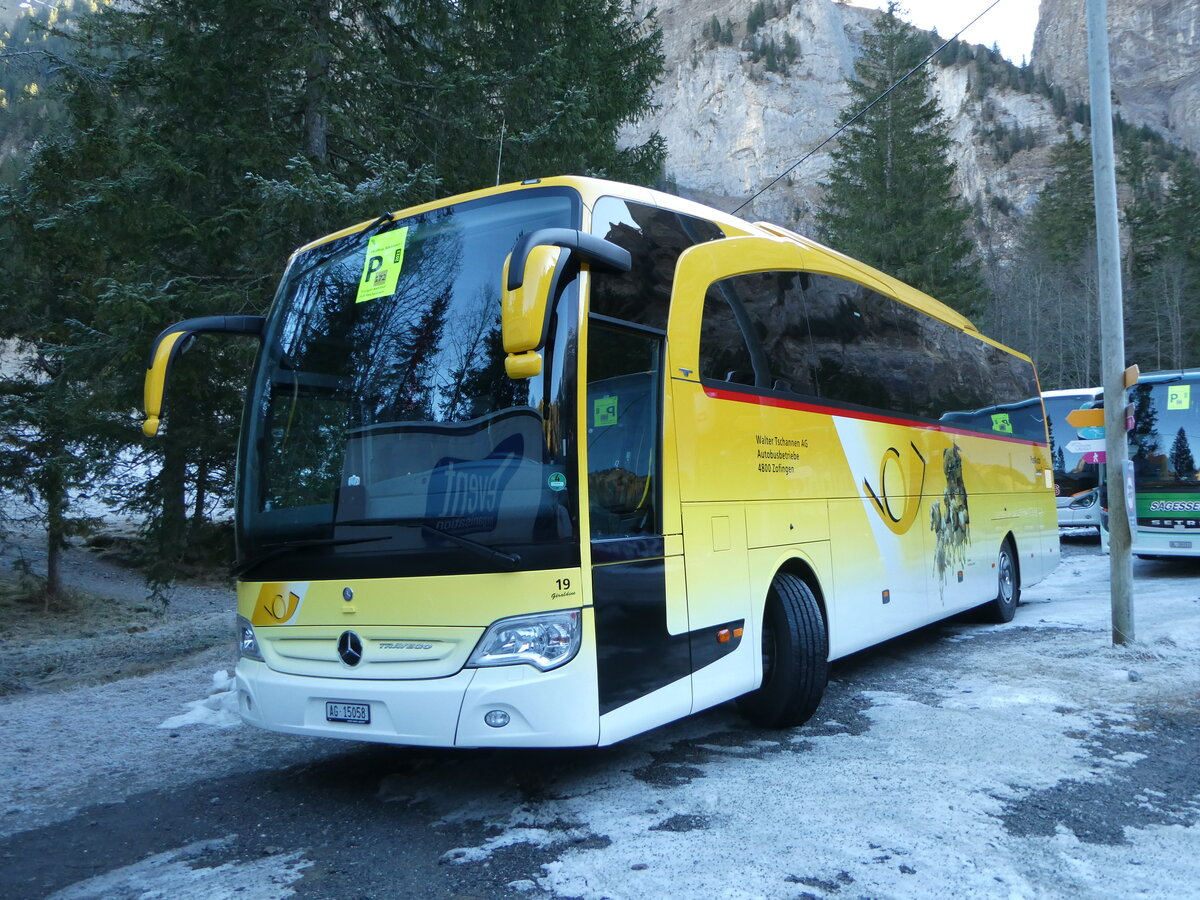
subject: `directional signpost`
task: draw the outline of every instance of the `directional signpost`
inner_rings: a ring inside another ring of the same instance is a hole
[[[1073,427],[1079,429],[1098,427],[1102,429],[1104,425],[1104,408],[1095,409],[1080,409],[1069,412],[1067,416],[1068,423]]]
[[[1103,408],[1098,409],[1080,409],[1069,412],[1067,416],[1068,424],[1077,429],[1080,439],[1069,442],[1065,448],[1070,452],[1083,454],[1085,463],[1106,463],[1106,446]],[[1103,474],[1100,479],[1103,483]]]
[[[1086,9],[1092,161],[1097,244],[1098,303],[1100,315],[1100,381],[1109,404],[1109,441],[1117,477],[1108,479],[1109,501],[1119,508],[1125,504],[1124,463],[1128,456],[1123,434],[1115,433],[1121,428],[1119,399],[1138,378],[1137,366],[1120,369],[1126,359],[1121,272],[1120,232],[1113,142],[1109,39],[1106,0],[1087,0]],[[1116,517],[1110,552],[1110,584],[1113,644],[1123,645],[1134,641],[1131,541],[1131,532],[1123,517]]]
[[[1066,422],[1077,430],[1079,439],[1068,442],[1065,449],[1069,452],[1082,454],[1084,463],[1101,465],[1098,477],[1099,484],[1103,486],[1106,480],[1107,444],[1104,422],[1105,412],[1103,408],[1076,409],[1068,413]],[[1108,552],[1108,534],[1102,510],[1100,531],[1102,551]],[[1101,496],[1105,496],[1106,492],[1102,491]]]
[[[1068,442],[1065,449],[1069,452],[1084,454],[1094,452],[1098,452],[1103,453],[1106,448],[1106,439],[1102,438],[1086,440],[1080,439]]]

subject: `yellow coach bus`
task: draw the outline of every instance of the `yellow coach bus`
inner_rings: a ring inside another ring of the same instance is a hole
[[[906,285],[801,236],[647,189],[581,177],[559,177],[488,189],[401,211],[314,242],[293,254],[269,315],[198,318],[171,326],[156,340],[146,384],[147,434],[157,432],[169,366],[194,333],[221,332],[256,336],[261,343],[243,415],[236,499],[240,710],[246,722],[276,731],[403,744],[465,747],[605,745],[734,698],[751,721],[767,726],[799,725],[813,714],[824,690],[829,661],[958,612],[978,607],[993,622],[1011,620],[1021,592],[1057,563],[1058,545],[1050,454],[1036,376],[1030,360],[979,334],[965,317]]]

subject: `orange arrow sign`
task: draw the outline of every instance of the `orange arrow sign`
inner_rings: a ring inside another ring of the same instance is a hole
[[[1076,428],[1081,428],[1099,426],[1104,426],[1104,409],[1078,409],[1070,411],[1067,415],[1067,422],[1072,426]]]

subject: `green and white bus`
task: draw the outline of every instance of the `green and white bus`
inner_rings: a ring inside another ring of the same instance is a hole
[[[1132,550],[1139,558],[1200,556],[1200,486],[1197,457],[1200,452],[1200,369],[1178,369],[1143,374],[1128,393],[1133,409],[1134,424],[1129,434],[1129,456],[1133,463],[1136,503],[1136,527],[1132,536]]]

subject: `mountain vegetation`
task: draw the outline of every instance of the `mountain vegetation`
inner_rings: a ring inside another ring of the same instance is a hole
[[[619,0],[415,2],[400,5],[379,0],[132,0],[108,7],[36,6],[28,18],[67,46],[53,56],[62,122],[33,135],[17,171],[0,189],[0,333],[25,347],[26,367],[0,383],[0,483],[32,500],[47,528],[51,567],[48,595],[56,591],[55,552],[70,534],[88,526],[70,510],[69,499],[104,474],[124,485],[117,503],[146,515],[145,565],[156,591],[169,584],[188,545],[212,539],[212,500],[228,496],[234,465],[234,441],[250,348],[205,341],[173,373],[170,401],[176,412],[162,438],[143,443],[135,418],[147,350],[156,332],[177,319],[216,313],[263,313],[290,249],[355,221],[481,185],[568,170],[651,184],[662,165],[661,139],[618,147],[619,126],[649,112],[649,92],[661,68],[660,35],[652,17],[632,15]],[[6,65],[24,59],[25,51],[5,46]],[[21,119],[36,108],[22,105],[6,113]]]
[[[126,0],[122,3],[36,0],[0,31],[0,382],[0,487],[27,500],[46,529],[50,563],[45,598],[56,595],[56,553],[91,524],[78,502],[106,484],[106,501],[145,517],[144,566],[159,596],[191,552],[227,559],[229,534],[214,512],[229,498],[240,404],[253,347],[202,339],[173,372],[167,433],[143,442],[137,416],[146,351],[158,330],[184,317],[217,313],[263,313],[292,248],[356,221],[467,189],[537,175],[577,171],[662,187],[666,146],[658,134],[623,143],[620,129],[654,114],[652,91],[663,70],[663,38],[654,15],[620,0],[410,0]],[[1036,198],[982,193],[968,202],[954,167],[950,123],[933,98],[937,69],[922,68],[853,123],[851,119],[942,42],[901,22],[895,3],[868,29],[840,121],[845,126],[815,219],[823,239],[972,315],[983,331],[1033,356],[1044,389],[1095,385],[1100,381],[1089,109],[1029,65],[1014,66],[995,50],[952,41],[933,63],[964,77],[977,112],[972,133],[999,167],[1036,156],[1048,176]],[[1200,364],[1200,172],[1193,156],[1148,127],[1118,118],[1128,360],[1147,370]],[[809,74],[810,58],[784,22],[796,4],[755,0],[732,18],[725,8],[694,23],[701,49],[729,56],[784,87]],[[996,99],[1008,93],[1036,98],[1059,119],[1053,127],[1023,125]]]
[[[864,38],[864,46],[850,88],[850,100],[838,124],[846,129],[840,134],[817,223],[822,237],[832,246],[921,289],[964,312],[977,313],[982,301],[983,288],[967,227],[971,210],[955,192],[953,163],[949,160],[949,126],[933,94],[930,70],[919,66],[929,53],[928,42],[897,16],[898,5],[893,1]]]

